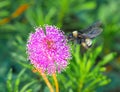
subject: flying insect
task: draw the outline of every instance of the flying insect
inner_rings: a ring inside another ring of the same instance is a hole
[[[103,30],[101,26],[102,26],[102,24],[99,20],[99,22],[97,22],[91,25],[87,28],[80,31],[73,31],[73,32],[69,34],[67,38],[68,38],[68,41],[71,41],[75,43],[80,44],[86,49],[90,48],[92,45],[92,39],[96,37],[101,34],[101,33]],[[83,32],[85,33],[82,33]]]

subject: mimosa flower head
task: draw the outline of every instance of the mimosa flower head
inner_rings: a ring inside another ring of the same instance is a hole
[[[63,32],[54,26],[51,26],[48,25],[44,26],[44,28],[40,27],[35,28],[36,31],[35,32],[30,34],[27,44],[27,48],[28,58],[31,62],[31,64],[33,64],[35,68],[43,70],[42,71],[42,72],[46,72],[47,74],[51,74],[56,73],[56,71],[59,73],[66,68],[69,63],[68,62],[68,61],[71,57],[69,44],[68,46],[67,41],[67,40]]]

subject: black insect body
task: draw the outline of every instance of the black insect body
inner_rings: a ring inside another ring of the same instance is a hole
[[[99,35],[100,35],[103,30],[101,27],[102,23],[101,22],[97,22],[87,28],[80,31],[74,31],[68,35],[68,41],[74,41],[74,43],[80,44],[85,48],[87,49],[92,46],[92,39]],[[81,33],[81,32],[85,32],[86,33]]]

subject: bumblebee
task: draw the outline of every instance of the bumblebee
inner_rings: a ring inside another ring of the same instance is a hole
[[[93,24],[87,28],[80,31],[74,31],[68,35],[68,41],[73,41],[75,43],[80,44],[86,49],[90,48],[92,45],[92,39],[96,37],[101,34],[101,32],[104,30],[101,28],[102,24],[101,22],[97,22]],[[83,32],[85,33],[82,33]]]

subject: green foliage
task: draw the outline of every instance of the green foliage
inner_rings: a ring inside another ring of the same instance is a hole
[[[27,59],[26,48],[26,43],[28,36],[31,31],[34,31],[34,27],[46,24],[55,25],[67,33],[74,30],[81,30],[81,28],[86,28],[90,24],[97,20],[103,21],[103,28],[104,30],[102,34],[96,39],[95,43],[96,47],[90,49],[82,55],[79,50],[79,45],[76,49],[76,52],[72,51],[73,57],[68,68],[63,72],[57,76],[58,78],[60,89],[61,92],[95,92],[93,91],[102,92],[109,92],[114,89],[118,89],[119,92],[120,82],[118,81],[119,79],[120,63],[119,65],[120,57],[120,41],[119,37],[120,33],[119,28],[120,30],[120,14],[119,10],[120,0],[63,0],[20,0],[0,0],[0,24],[3,19],[9,18],[21,5],[25,4],[29,4],[28,9],[21,13],[18,17],[11,19],[7,22],[0,25],[0,46],[1,50],[0,57],[1,64],[0,65],[0,92],[39,92],[37,91],[43,92],[47,92],[48,90],[42,78],[37,74],[31,72],[32,66]],[[113,67],[111,68],[113,69],[106,73],[107,66]],[[102,42],[104,46],[99,46]],[[52,79],[49,77],[50,81],[53,83]],[[111,52],[116,52],[117,54],[115,58],[115,53]],[[107,85],[109,86],[104,86]]]
[[[29,87],[37,82],[38,81],[34,80],[31,82],[27,82],[29,83],[25,84],[26,85],[21,88],[22,89],[19,88],[21,80],[22,80],[22,76],[25,72],[25,69],[22,70],[17,76],[13,84],[12,77],[12,70],[11,68],[8,74],[6,83],[7,85],[7,92],[32,92],[32,89],[29,89]]]
[[[66,87],[62,89],[64,90],[67,89],[65,92],[68,92],[68,89],[71,88],[72,92],[92,92],[96,91],[96,89],[102,86],[103,86],[107,85],[110,81],[110,79],[104,74],[106,70],[105,65],[110,62],[114,58],[115,54],[116,53],[111,53],[103,57],[102,60],[98,60],[97,62],[97,57],[99,56],[102,51],[102,46],[100,46],[93,50],[94,49],[91,49],[82,55],[81,55],[80,51],[80,47],[78,44],[76,48],[74,52],[73,50],[72,56],[73,54],[73,58],[70,62],[69,68],[65,71],[65,75],[67,76],[62,75],[62,77],[60,74],[60,78],[61,80],[64,79],[62,82],[62,84]],[[70,87],[72,86],[73,88]]]

